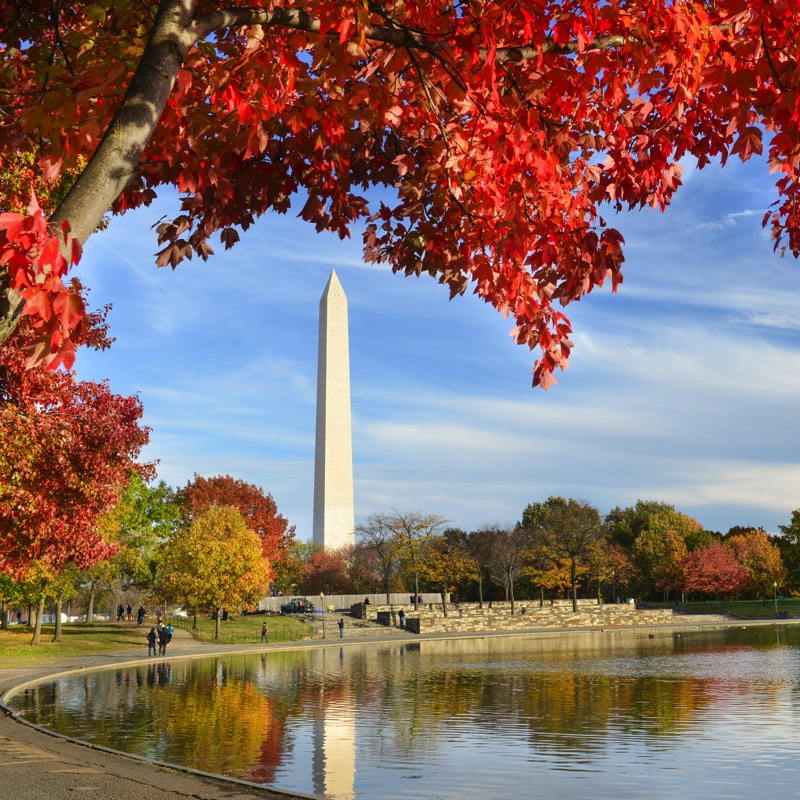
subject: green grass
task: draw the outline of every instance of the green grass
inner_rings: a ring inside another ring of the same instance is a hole
[[[133,624],[120,625],[99,623],[92,625],[65,623],[62,627],[62,642],[53,642],[54,625],[43,625],[39,645],[32,647],[33,629],[23,625],[13,625],[7,630],[0,630],[0,669],[3,664],[46,662],[68,657],[139,649],[144,646],[145,629]],[[260,644],[261,623],[268,621],[270,643],[285,641],[298,641],[313,635],[313,629],[301,620],[289,617],[252,615],[221,621],[221,639],[214,640],[215,621],[205,616],[197,618],[197,628],[193,629],[193,619],[172,619],[173,625],[187,629],[198,641],[228,644]]]
[[[41,644],[37,646],[31,646],[34,629],[24,625],[15,625],[6,630],[0,630],[0,661],[27,662],[45,661],[72,656],[86,655],[128,649],[141,648],[143,639],[142,631],[136,626],[131,627],[110,625],[99,623],[90,626],[72,623],[62,625],[62,642],[53,642],[54,625],[42,625]]]
[[[681,608],[692,613],[725,613],[746,619],[776,619],[774,599],[770,599],[765,603],[759,600],[745,601],[727,601],[687,602],[679,604]],[[800,617],[800,599],[778,599],[778,612],[786,612],[790,618]],[[647,605],[655,607],[672,607],[671,603],[648,603]]]
[[[182,619],[176,618],[172,620],[173,625],[189,631],[199,642],[216,642],[226,644],[260,644],[262,623],[266,621],[269,629],[269,642],[300,641],[313,635],[313,629],[308,624],[294,617],[274,615],[256,615],[238,616],[221,621],[220,639],[215,639],[215,621],[207,616],[198,614],[195,628],[193,618]]]

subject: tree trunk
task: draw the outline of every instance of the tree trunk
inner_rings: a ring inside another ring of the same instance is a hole
[[[221,625],[222,607],[216,609],[215,620],[215,640],[221,639]]]
[[[573,613],[576,613],[578,609],[577,598],[577,572],[575,559],[571,561],[570,575],[571,579],[572,597],[572,607]]]
[[[86,625],[92,625],[94,620],[94,608],[96,593],[95,585],[92,581],[90,588],[87,610],[86,621]]]
[[[446,589],[443,589],[440,593],[441,601],[443,612],[443,616],[446,617],[448,616],[447,612],[446,595]]]
[[[44,596],[42,596],[38,603],[36,614],[33,637],[30,644],[38,647],[41,643],[41,634],[42,620],[45,602]]]
[[[8,630],[8,611],[6,603],[4,600],[0,600],[0,630]]]
[[[63,596],[59,595],[56,600],[55,620],[54,629],[53,642],[62,642],[62,623],[61,618],[63,606]]]
[[[97,148],[85,168],[49,220],[55,227],[68,220],[70,226],[69,240],[61,246],[67,256],[75,239],[83,244],[96,229],[105,215],[135,174],[143,151],[154,133],[173,88],[187,51],[198,38],[208,32],[193,24],[195,0],[163,0],[158,5],[158,11],[143,54],[123,100]],[[23,303],[19,292],[11,287],[6,266],[0,269],[0,344],[12,333],[23,311]]]

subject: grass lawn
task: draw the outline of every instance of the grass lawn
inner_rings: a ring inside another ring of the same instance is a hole
[[[66,623],[62,625],[62,641],[58,643],[52,641],[54,625],[42,625],[41,645],[32,647],[33,629],[25,625],[13,625],[7,630],[0,630],[0,669],[3,663],[36,662],[50,661],[66,657],[142,648],[145,632],[152,624],[149,620],[143,628],[135,624],[120,625],[99,623],[89,626],[84,624]],[[222,621],[220,643],[231,644],[249,644],[260,643],[261,624],[266,621],[269,627],[269,642],[298,641],[313,635],[313,629],[301,620],[289,617],[253,615],[238,617]],[[205,616],[198,616],[196,630],[191,619],[173,619],[173,626],[185,628],[199,641],[208,642],[214,641],[215,621]]]
[[[269,629],[269,642],[299,641],[313,636],[313,628],[299,618],[277,615],[240,615],[221,621],[220,639],[214,640],[216,621],[205,615],[197,615],[196,626],[194,618],[175,618],[171,621],[175,627],[180,627],[190,632],[198,641],[207,642],[215,641],[225,644],[256,644],[261,642],[261,625],[266,622]]]
[[[725,613],[748,619],[776,619],[775,599],[768,599],[766,603],[760,601],[723,601],[691,602],[681,603],[680,607],[693,613]],[[789,618],[800,617],[800,599],[778,599],[777,604],[778,612],[786,612]],[[671,604],[662,604],[667,608]]]
[[[32,647],[33,629],[25,625],[13,625],[7,630],[0,630],[0,661],[26,661],[31,662],[52,660],[68,656],[85,655],[127,649],[142,648],[143,632],[136,626],[118,626],[99,623],[89,626],[84,624],[66,623],[62,626],[62,641],[57,643],[52,641],[54,625],[43,625],[41,633],[41,645]]]

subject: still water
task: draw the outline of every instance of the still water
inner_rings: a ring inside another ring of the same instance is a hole
[[[122,751],[281,788],[349,800],[515,800],[525,798],[727,800],[794,796],[800,782],[800,632],[790,626],[650,636],[645,632],[611,632],[562,637],[512,637],[331,648],[151,664],[66,678],[18,694],[11,703],[29,719],[47,728]]]

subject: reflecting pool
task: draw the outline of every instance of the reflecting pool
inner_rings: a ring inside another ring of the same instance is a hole
[[[640,632],[601,632],[559,637],[523,636],[284,651],[137,666],[74,676],[36,687],[14,697],[11,703],[30,721],[77,738],[146,757],[299,792],[322,794],[341,800],[388,798],[402,800],[517,800],[521,798],[726,800],[794,796],[800,777],[800,633],[790,626],[657,635]]]

